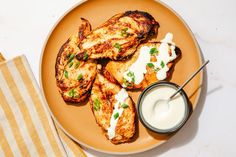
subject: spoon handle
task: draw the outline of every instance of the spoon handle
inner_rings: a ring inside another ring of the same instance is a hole
[[[183,88],[194,78],[197,73],[198,75],[199,71],[201,71],[209,62],[209,60],[207,60],[200,68],[187,79],[182,85],[183,86],[180,86],[176,92],[172,95],[171,95],[169,99],[172,99],[178,92],[179,94],[180,89],[181,91],[182,89]]]

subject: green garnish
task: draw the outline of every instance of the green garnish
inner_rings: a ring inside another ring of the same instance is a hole
[[[118,113],[114,114],[114,118],[115,120],[119,117],[119,113],[117,112]]]
[[[77,80],[81,80],[83,77],[82,73],[80,73],[77,78]]]
[[[125,37],[129,36],[129,33],[127,33],[128,28],[125,28],[121,30],[121,36]]]
[[[134,77],[130,78],[133,80],[130,81],[134,83],[135,82],[135,78]]]
[[[68,79],[68,74],[69,76],[68,71],[65,70],[64,72],[64,76]]]
[[[74,97],[74,96],[76,92],[73,88],[72,90],[69,91],[69,95],[70,97]]]
[[[71,89],[69,92],[69,96],[71,97],[75,97],[78,98],[80,96],[78,92],[77,94],[77,90],[76,92],[75,89]]]
[[[71,68],[73,66],[73,62],[70,62],[69,64],[69,68]]]
[[[68,63],[72,61],[73,60],[75,55],[74,54],[70,54],[68,61]]]
[[[131,86],[133,85],[131,84],[130,84],[124,77],[123,80],[124,87]],[[134,82],[134,78],[132,78],[132,82]]]
[[[79,67],[80,63],[79,61],[75,64],[74,68],[75,66],[75,70],[76,69]]]
[[[155,71],[156,72],[160,70],[160,68],[156,68]]]
[[[134,73],[130,71],[127,73],[128,78],[129,77],[133,77],[134,75]]]
[[[151,48],[149,53],[152,55],[159,53],[158,52],[158,50],[154,47],[152,48]]]
[[[122,51],[121,50],[121,45],[119,43],[115,43],[114,46],[117,50],[118,48],[118,52]]]
[[[132,79],[131,82],[134,82],[135,80],[134,72],[129,71],[127,74],[127,76],[131,78]]]
[[[87,60],[88,58],[88,54],[89,53],[85,52],[83,58],[83,60]]]
[[[126,79],[124,77],[123,79],[123,83],[125,86],[126,88],[128,85],[128,83]]]
[[[120,106],[123,108],[127,108],[129,106],[125,103],[124,103]]]
[[[147,63],[147,65],[149,68],[153,68],[154,66],[154,64],[152,63]]]
[[[93,103],[93,107],[95,111],[98,111],[100,109],[100,105],[101,103],[99,99],[97,98],[96,98]]]
[[[165,65],[164,61],[161,61],[161,67],[164,68],[165,66]]]

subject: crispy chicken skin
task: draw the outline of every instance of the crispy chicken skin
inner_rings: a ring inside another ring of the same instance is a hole
[[[108,136],[107,131],[110,125],[110,121],[112,114],[114,106],[117,101],[114,96],[123,88],[121,86],[112,82],[111,82],[103,76],[102,72],[99,70],[94,83],[91,94],[90,101],[91,110],[93,111],[94,116],[97,123],[102,129],[104,132],[106,137],[109,139]],[[115,131],[115,137],[110,140],[113,144],[117,144],[130,141],[133,136],[134,136],[135,132],[135,109],[134,104],[130,97],[128,97],[125,101],[125,102],[128,106],[129,107],[125,108],[122,114],[119,118]]]
[[[55,72],[56,81],[59,91],[63,98],[66,102],[81,102],[85,100],[88,96],[90,92],[92,85],[96,75],[96,68],[97,64],[96,61],[92,60],[82,61],[77,60],[75,56],[77,51],[81,50],[77,46],[84,37],[86,35],[91,31],[91,27],[88,21],[84,19],[82,19],[82,23],[77,34],[71,36],[61,47],[57,56],[55,68],[56,74]]]
[[[93,30],[84,38],[82,40],[79,44],[80,50],[76,56],[79,60],[83,59],[86,54],[89,58],[93,59],[108,58],[114,60],[123,60],[134,53],[137,47],[141,41],[146,39],[152,35],[157,33],[159,25],[151,15],[145,12],[139,11],[126,11],[125,13],[121,13],[114,16],[100,26]]]
[[[128,69],[137,59],[140,53],[140,50],[142,46],[156,47],[160,47],[158,46],[162,43],[155,41],[151,41],[153,42],[148,42],[140,45],[135,53],[130,59],[123,61],[109,61],[105,68],[107,71],[106,75],[105,76],[112,81],[114,81],[114,79],[119,82],[120,85],[123,85],[124,81],[124,79],[123,75]],[[156,73],[154,69],[147,66],[146,67],[147,72],[144,76],[144,77],[143,81],[139,84],[129,83],[126,88],[129,89],[143,89],[149,85],[155,82],[159,81],[156,76]],[[175,51],[177,56],[177,59],[181,54],[181,52],[179,48],[177,47],[175,47]],[[170,69],[173,67],[175,59],[174,61],[168,63],[167,65],[169,69]],[[152,59],[156,60],[159,58],[157,57],[152,56],[151,60]],[[167,79],[169,75],[170,77],[170,71],[172,70],[169,70],[167,73]],[[169,50],[170,52],[168,53],[171,53],[171,51]]]

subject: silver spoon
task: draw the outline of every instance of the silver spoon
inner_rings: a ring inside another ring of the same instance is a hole
[[[201,67],[199,67],[199,69],[194,72],[182,85],[183,86],[180,86],[176,92],[171,95],[168,99],[160,99],[155,103],[158,104],[162,104],[164,103],[169,104],[169,100],[170,102],[175,96],[177,94],[191,81],[204,67],[209,63],[209,60],[207,60],[203,65],[202,63]],[[169,107],[169,105],[165,105],[167,106],[166,111]]]
[[[209,60],[207,60],[202,66],[189,77],[182,85],[183,86],[180,86],[176,92],[170,96],[168,100],[170,101],[176,94],[180,92],[180,90],[181,90],[196,76],[209,62]]]

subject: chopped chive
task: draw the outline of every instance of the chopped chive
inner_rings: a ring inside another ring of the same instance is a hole
[[[128,28],[125,28],[121,30],[121,36],[125,37],[129,36],[129,33],[127,33]]]
[[[79,61],[75,64],[74,68],[75,66],[75,70],[76,69],[79,67],[80,63]]]
[[[69,64],[69,68],[71,68],[73,66],[73,62],[70,62]]]
[[[82,73],[80,73],[77,78],[77,80],[81,80],[83,77]]]
[[[79,98],[80,96],[79,92],[78,94],[77,91],[74,90],[76,89],[71,89],[69,92],[69,97],[75,98]]]
[[[76,93],[77,92],[73,89],[69,91],[69,95],[70,97],[74,97]]]
[[[96,98],[93,103],[93,107],[95,111],[98,111],[100,109],[100,105],[101,103],[99,99],[97,98]]]
[[[124,77],[123,79],[123,83],[125,86],[126,88],[128,84],[126,79]]]
[[[117,112],[118,113],[114,114],[114,118],[115,120],[119,117],[119,113]]]
[[[121,45],[119,43],[115,43],[114,46],[117,50],[118,48],[118,52],[122,51],[121,50]]]
[[[135,82],[135,78],[134,77],[130,78],[132,79],[131,82],[134,83]]]
[[[147,63],[147,65],[149,68],[153,68],[154,66],[154,64],[152,63]]]
[[[155,71],[156,72],[160,70],[160,68],[156,68]]]
[[[154,47],[152,48],[151,48],[149,53],[152,55],[159,53],[158,52],[158,50]]]
[[[89,53],[85,52],[83,58],[83,60],[87,60],[88,58],[88,54]]]
[[[73,60],[75,55],[73,54],[71,54],[68,60],[68,63],[72,61]]]
[[[65,70],[64,72],[64,76],[68,79],[68,74],[69,76],[68,71]]]
[[[164,68],[165,66],[165,65],[164,61],[161,61],[161,67]]]
[[[128,78],[129,77],[135,76],[134,75],[134,73],[130,71],[127,73]]]
[[[120,106],[123,108],[127,108],[129,106],[125,103],[124,103]]]

